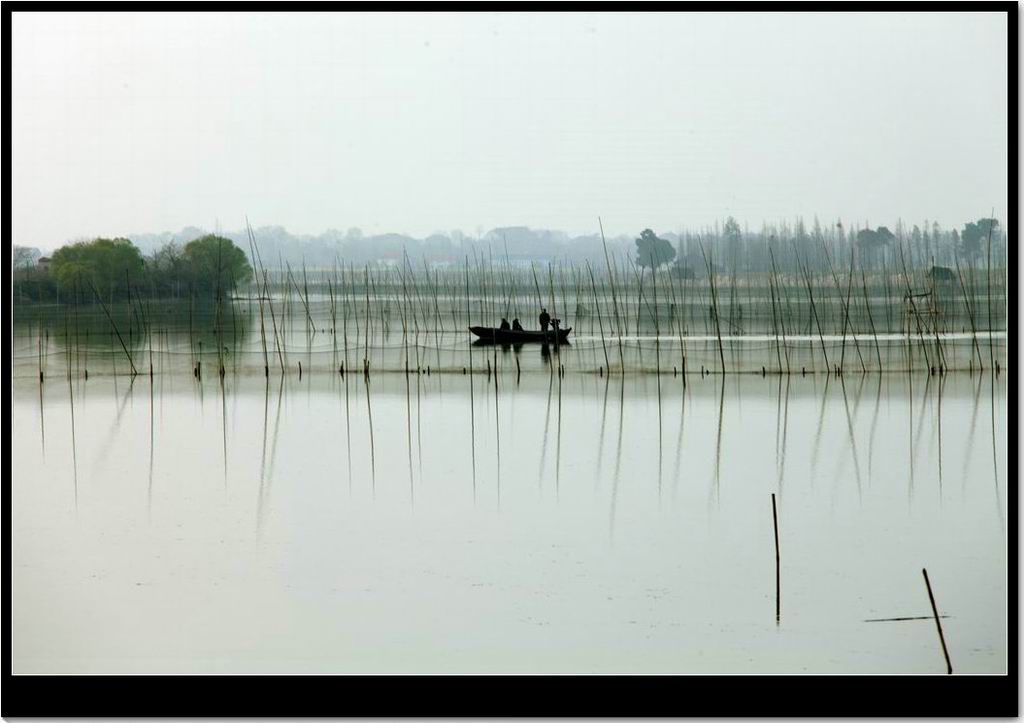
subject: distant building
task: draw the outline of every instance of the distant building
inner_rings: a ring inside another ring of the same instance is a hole
[[[936,266],[932,266],[929,272],[930,277],[936,282],[952,282],[956,280],[956,277],[952,269],[946,267]]]
[[[51,259],[52,258],[43,256],[38,259],[36,263],[36,267],[39,271],[46,272],[50,271]]]

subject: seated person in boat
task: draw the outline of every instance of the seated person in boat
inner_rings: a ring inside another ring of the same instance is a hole
[[[509,330],[512,328],[511,327],[507,319],[503,318],[502,317],[501,323],[499,329],[502,330]]]
[[[512,330],[517,331],[524,331],[518,318],[514,318],[512,324]]]

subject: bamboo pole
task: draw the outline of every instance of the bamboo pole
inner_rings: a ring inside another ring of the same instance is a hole
[[[622,337],[623,332],[620,318],[617,294],[614,276],[611,263],[609,256],[602,222],[600,217],[598,217],[599,226],[609,279],[613,302],[613,307],[616,323],[619,355],[620,359],[620,370],[623,374],[625,371]]]
[[[953,669],[945,640],[937,607],[932,589],[930,583],[927,570],[923,568],[922,571],[926,585],[941,645],[947,668],[947,674],[953,674]]]
[[[775,292],[778,297],[779,309],[779,321],[783,343],[783,351],[785,358],[787,375],[791,372],[788,350],[788,342],[786,342],[787,335],[785,323],[785,317],[782,306],[782,295],[783,291],[780,287],[779,279],[773,251],[769,245],[769,253],[774,281]]]
[[[710,286],[716,333],[718,343],[722,374],[724,375],[726,371],[722,341],[721,337],[717,294],[714,277],[713,263],[705,253],[702,243],[699,242],[702,255],[708,274]]]
[[[980,367],[983,369],[983,362],[979,342],[978,344],[977,332],[974,309],[968,297],[968,294],[958,259],[955,259],[958,277],[963,297],[964,305],[967,312],[972,334],[973,350],[977,355]]]
[[[823,338],[823,334],[820,322],[814,301],[812,287],[808,269],[806,263],[802,263],[802,269],[809,297],[811,311],[818,333],[819,340],[825,363],[827,373],[830,373],[831,369],[829,363],[828,357]]]
[[[113,320],[109,311],[97,291],[95,286],[90,279],[90,285],[94,293],[110,323],[122,347],[122,348],[128,359],[131,367],[132,377],[138,374],[131,355],[116,325]]]
[[[601,315],[595,280],[589,260],[587,260],[586,265],[588,273],[590,277],[595,307],[595,313],[598,319],[602,346],[605,362],[605,368],[610,368],[610,364],[605,339],[603,321]]]

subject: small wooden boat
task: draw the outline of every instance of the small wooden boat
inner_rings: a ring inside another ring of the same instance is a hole
[[[546,332],[538,330],[504,330],[496,328],[473,326],[468,329],[483,342],[502,344],[519,344],[527,342],[548,343],[566,343],[568,335],[572,331],[572,327],[557,330],[557,339],[555,330],[550,330]]]

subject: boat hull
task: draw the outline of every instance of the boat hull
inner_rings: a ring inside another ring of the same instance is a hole
[[[490,343],[505,344],[538,343],[565,343],[572,328],[559,329],[557,335],[552,329],[546,332],[529,330],[523,331],[503,330],[494,328],[473,326],[468,329],[482,341]]]

